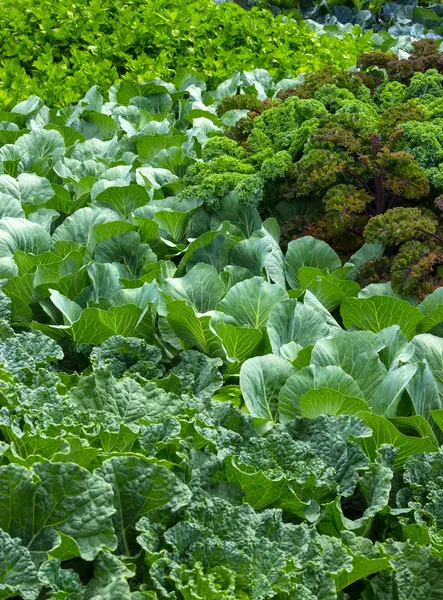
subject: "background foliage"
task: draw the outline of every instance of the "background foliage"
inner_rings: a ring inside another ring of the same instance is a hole
[[[134,78],[148,79],[158,76],[170,79],[183,67],[189,67],[203,74],[212,88],[231,75],[234,70],[247,70],[259,67],[266,68],[277,78],[312,70],[329,63],[345,67],[353,65],[360,53],[370,48],[369,35],[357,30],[356,35],[346,34],[340,37],[318,36],[302,23],[275,18],[269,10],[257,9],[246,12],[235,4],[218,6],[211,0],[135,0],[130,2],[82,0],[74,4],[68,0],[55,4],[49,0],[30,2],[22,0],[18,3],[8,0],[0,5],[0,101],[7,107],[33,94],[43,97],[48,105],[64,106],[80,99],[92,85],[98,85],[103,93],[120,78],[130,74]]]
[[[244,8],[259,7],[265,7],[271,10],[276,15],[284,13],[293,18],[306,18],[325,25],[329,27],[337,23],[346,24],[358,24],[365,29],[371,29],[382,34],[388,33],[394,37],[411,35],[418,38],[426,37],[439,38],[443,32],[442,24],[443,10],[441,3],[424,0],[389,2],[382,0],[335,0],[329,1],[307,0],[214,0],[218,3],[233,1]]]

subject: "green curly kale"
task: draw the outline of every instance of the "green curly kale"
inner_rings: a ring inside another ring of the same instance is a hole
[[[393,258],[383,257],[376,259],[374,273],[383,265],[386,270],[386,278],[391,279],[393,290],[400,293],[416,295],[421,298],[432,292],[438,282],[439,278],[434,276],[434,272],[437,266],[443,262],[443,240],[439,241],[437,234],[439,223],[436,215],[426,209],[399,207],[390,210],[370,220],[366,226],[364,232],[365,241],[369,243],[380,242],[389,249],[396,248],[397,252]],[[368,265],[360,269],[359,279],[368,271]],[[377,279],[369,279],[368,283],[377,282]]]
[[[295,181],[295,193],[298,197],[305,196],[315,193],[317,194],[325,191],[331,186],[335,184],[343,168],[343,161],[336,154],[329,150],[323,149],[311,150],[300,159],[292,169]]]
[[[249,186],[254,194],[253,201],[256,205],[260,202],[262,195],[256,185],[256,176],[249,177],[248,175],[236,172],[224,172],[220,173],[210,173],[205,177],[202,178],[202,182],[196,185],[189,186],[181,196],[190,198],[195,197],[203,201],[207,208],[216,210],[220,208],[223,198],[232,191],[239,191],[241,183],[243,185],[243,198],[246,193]]]
[[[359,215],[364,215],[368,204],[372,202],[373,198],[367,191],[351,184],[339,184],[330,188],[323,197],[326,212],[337,230],[344,230],[348,227],[353,227]]]
[[[238,201],[241,206],[257,207],[263,199],[264,193],[264,179],[259,173],[250,177],[245,178],[236,186],[235,190],[238,194]]]
[[[203,152],[203,162],[189,166],[185,176],[183,196],[201,198],[205,209],[226,218],[224,200],[229,195],[226,206],[235,200],[239,207],[256,208],[262,216],[278,215],[284,236],[288,240],[307,234],[327,241],[344,258],[348,258],[360,248],[362,240],[378,239],[386,245],[385,253],[360,266],[358,281],[371,283],[393,277],[395,290],[423,294],[438,282],[437,270],[442,252],[438,240],[439,214],[432,206],[433,196],[443,193],[443,62],[437,44],[414,45],[412,60],[406,61],[393,54],[376,53],[364,55],[360,60],[361,72],[339,72],[329,69],[307,75],[296,87],[278,92],[276,100],[267,100],[254,108],[222,136],[211,138]],[[386,221],[377,218],[396,208],[407,210],[399,233],[392,235],[395,213],[389,213]],[[412,234],[408,229],[415,218],[425,233]],[[253,102],[236,96],[232,105],[253,106]],[[425,212],[418,206],[431,209],[432,214]],[[423,285],[426,277],[432,284]],[[416,206],[419,213],[411,212]]]
[[[380,109],[385,110],[390,109],[391,107],[400,105],[405,102],[407,94],[407,86],[397,81],[390,81],[377,88],[374,95],[377,103]]]
[[[235,141],[223,136],[209,138],[202,151],[202,157],[205,162],[212,160],[212,159],[226,155],[238,159],[244,158],[246,153],[244,149],[235,142]]]
[[[443,76],[435,69],[429,69],[424,73],[418,72],[413,75],[410,82],[407,94],[407,98],[410,98],[426,96],[426,97],[430,96],[433,98],[443,96],[443,86],[442,88]]]
[[[390,275],[394,291],[414,295],[421,300],[441,285],[441,278],[436,269],[443,264],[443,242],[439,242],[432,239],[430,241],[422,242],[415,240],[406,242],[400,249],[392,261]]]
[[[333,84],[326,84],[318,89],[313,96],[315,100],[320,101],[326,107],[329,112],[333,113],[356,100],[354,94],[345,88],[340,88]]]
[[[260,108],[262,103],[258,99],[256,96],[248,94],[239,94],[232,96],[228,96],[223,99],[217,107],[217,113],[220,117],[226,112],[230,110],[234,110],[238,109],[242,110],[246,109],[250,111],[256,110],[257,112]]]
[[[328,66],[315,72],[306,74],[302,83],[301,83],[294,88],[290,88],[286,90],[281,90],[276,96],[283,101],[292,96],[297,96],[303,99],[308,99],[313,98],[317,90],[323,86],[328,85],[335,85],[337,88],[349,90],[357,99],[364,101],[371,101],[371,93],[369,88],[366,84],[370,78],[360,72],[346,71],[342,71],[338,70],[329,64]]]
[[[314,99],[304,100],[295,97],[291,97],[285,102],[275,108],[267,110],[260,116],[255,119],[252,134],[249,136],[247,144],[252,149],[256,149],[258,144],[262,150],[263,141],[268,138],[276,151],[287,148],[287,135],[289,131],[295,130],[304,122],[309,119],[318,118],[327,114],[327,109],[322,103]]]
[[[398,245],[415,238],[422,237],[422,233],[435,233],[438,226],[438,219],[431,213],[427,214],[426,212],[418,208],[408,208],[398,207],[388,211],[384,214],[373,217],[365,228],[364,232],[365,242],[372,243],[379,241],[384,245]]]
[[[401,125],[402,135],[398,142],[399,147],[414,156],[420,165],[426,168],[436,168],[439,164],[443,162],[443,119],[435,119],[430,122],[417,122],[412,120]]]
[[[261,167],[261,176],[267,181],[273,181],[276,179],[281,178],[285,176],[289,167],[292,163],[292,157],[290,153],[286,151],[281,151],[276,153],[270,158],[266,159],[263,163]]]

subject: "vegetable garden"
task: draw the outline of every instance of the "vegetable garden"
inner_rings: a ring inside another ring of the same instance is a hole
[[[39,600],[443,600],[443,45],[443,4],[363,2],[159,0],[2,1],[0,13],[0,599]]]

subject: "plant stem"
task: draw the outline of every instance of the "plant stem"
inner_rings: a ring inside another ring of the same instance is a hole
[[[418,228],[416,228],[416,231],[419,231],[429,236],[443,244],[443,238],[434,233],[428,232],[422,229]]]
[[[364,239],[364,237],[362,233],[352,228],[345,228],[345,230],[350,232]]]

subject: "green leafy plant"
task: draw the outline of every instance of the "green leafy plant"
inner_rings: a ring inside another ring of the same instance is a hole
[[[254,236],[235,242],[240,249],[222,270],[200,261],[182,275],[159,281],[154,345],[147,345],[143,332],[138,338],[114,336],[92,349],[78,343],[75,351],[91,357],[85,372],[66,373],[67,357],[55,341],[37,330],[15,333],[8,320],[16,302],[2,294],[0,465],[2,512],[0,518],[1,593],[6,600],[17,595],[31,599],[68,595],[79,600],[106,594],[130,599],[165,599],[175,592],[186,598],[256,597],[265,599],[296,593],[311,599],[326,591],[331,598],[359,599],[362,586],[377,593],[381,586],[406,598],[413,586],[419,586],[423,598],[431,598],[441,579],[441,525],[435,500],[441,468],[442,389],[439,374],[443,346],[439,334],[443,316],[442,287],[417,306],[396,296],[386,283],[361,289],[351,280],[354,264],[342,265],[338,255],[323,242],[307,237],[291,242],[282,263],[282,280],[276,269],[276,257],[264,263],[260,276],[235,264],[242,255],[251,268],[257,256],[257,244],[277,229],[270,221]],[[241,269],[242,279],[229,285],[230,270]]]
[[[173,0],[133,0],[128,3],[119,0],[64,2],[56,6],[48,0],[31,3],[24,1],[20,4],[5,1],[0,8],[1,81],[0,103],[8,108],[32,94],[41,96],[49,106],[63,107],[80,99],[92,85],[97,85],[102,93],[122,78],[128,77],[138,80],[148,80],[157,77],[172,79],[176,76],[178,85],[187,77],[181,71],[188,69],[203,74],[211,89],[230,77],[234,70],[268,69],[278,79],[331,64],[347,67],[353,65],[361,52],[371,49],[370,33],[364,35],[360,27],[339,36],[318,35],[305,24],[275,16],[267,10],[258,8],[248,12],[231,3],[219,6],[211,0]]]
[[[423,208],[416,194],[431,169],[409,131],[410,152],[394,146],[365,155],[352,151],[354,143],[376,145],[372,129],[378,118],[376,101],[354,100],[351,90],[323,84],[312,98],[264,99],[282,90],[265,71],[257,70],[236,75],[211,94],[196,76],[174,86],[158,79],[144,84],[125,81],[112,89],[107,103],[95,87],[75,106],[51,111],[35,96],[3,114],[0,195],[0,598],[22,597],[26,600],[121,598],[125,600],[209,599],[368,598],[435,598],[442,586],[442,528],[439,507],[442,429],[443,288],[429,289],[425,298],[397,293],[389,282],[363,284],[365,266],[378,259],[390,260],[387,270],[418,245],[430,277],[438,277],[439,213]],[[329,187],[333,192],[362,189],[375,213],[378,198],[390,203],[398,184],[405,202],[369,218],[361,230],[368,240],[346,263],[330,244],[306,234],[281,246],[274,194],[294,180],[288,173],[301,162],[305,143],[311,152],[328,152],[323,121],[341,117],[342,102],[363,111],[364,118],[343,118],[346,146],[338,147]],[[389,185],[382,196],[369,195],[341,166],[353,156],[352,172],[374,184],[382,165]],[[254,122],[245,145],[221,134],[244,118]],[[260,100],[237,106],[237,98],[254,87]],[[223,196],[213,181],[229,182]],[[351,178],[339,190],[335,177]],[[256,107],[259,113],[251,120],[247,112]]]
[[[440,284],[439,268],[442,251],[442,236],[439,212],[432,201],[442,192],[441,168],[443,153],[440,115],[441,77],[435,69],[416,73],[408,86],[383,77],[381,71],[343,72],[328,69],[324,72],[308,75],[295,86],[278,91],[272,102],[266,100],[252,109],[225,132],[225,136],[238,143],[209,140],[202,162],[190,168],[184,179],[186,187],[181,196],[199,198],[208,213],[219,213],[230,194],[234,194],[241,205],[255,207],[263,217],[276,216],[282,225],[283,245],[292,238],[307,234],[327,241],[347,260],[365,243],[370,245],[380,242],[383,246],[376,255],[369,255],[359,266],[359,281],[366,284],[391,280],[395,291],[424,297]],[[401,223],[401,235],[395,232],[396,222]]]

